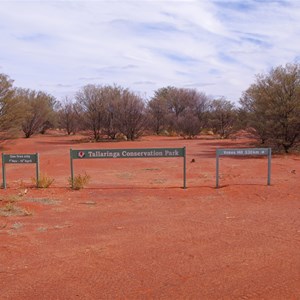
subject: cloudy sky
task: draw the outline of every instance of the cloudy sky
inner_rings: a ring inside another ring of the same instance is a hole
[[[47,91],[61,100],[66,96],[72,97],[80,88],[87,84],[117,84],[137,92],[146,98],[151,97],[156,89],[169,85],[179,87],[194,88],[213,97],[224,97],[229,100],[237,102],[242,93],[255,81],[255,75],[259,73],[267,73],[271,68],[291,62],[300,62],[300,1],[296,0],[159,0],[143,0],[53,1],[49,0],[31,1],[0,0],[0,72],[9,75],[14,81],[15,86]]]

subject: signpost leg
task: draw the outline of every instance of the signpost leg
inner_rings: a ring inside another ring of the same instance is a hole
[[[217,152],[216,161],[216,188],[220,187],[219,186],[219,155]]]
[[[3,185],[2,184],[3,189],[6,189],[6,179],[5,168],[4,155],[2,152],[2,171]]]
[[[186,189],[186,147],[183,148],[184,155],[183,160],[184,158],[183,167],[184,179],[184,183],[183,188]]]
[[[39,187],[39,155],[40,154],[36,153],[37,160],[36,165],[36,185],[38,189]]]
[[[74,182],[73,167],[73,162],[72,153],[72,149],[70,149],[70,160],[71,174],[71,186],[73,190],[74,187]]]
[[[271,185],[271,152],[272,152],[271,148],[269,148],[268,155],[268,185]]]

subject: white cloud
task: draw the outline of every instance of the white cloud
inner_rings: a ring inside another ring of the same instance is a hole
[[[0,51],[0,62],[1,70],[15,80],[15,85],[36,89],[42,89],[60,98],[73,94],[82,86],[89,83],[106,84],[116,83],[151,97],[154,90],[166,85],[172,85],[180,87],[193,87],[214,96],[224,96],[230,100],[237,101],[242,93],[254,80],[255,74],[268,71],[272,67],[299,59],[300,3],[295,1],[245,1],[241,0],[231,1],[212,0],[168,1],[164,0],[158,1],[125,0],[121,1],[23,1],[0,1],[0,32],[2,40]]]

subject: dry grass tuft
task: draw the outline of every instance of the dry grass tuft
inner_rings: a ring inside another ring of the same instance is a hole
[[[36,178],[33,178],[32,181],[38,188],[46,188],[50,187],[55,180],[55,179],[50,177],[46,174],[41,173],[39,177],[38,181],[37,183]]]
[[[26,209],[22,208],[18,206],[13,202],[8,202],[5,206],[0,208],[0,216],[8,217],[11,216],[28,216],[33,214]]]
[[[54,205],[59,203],[59,201],[48,198],[30,198],[26,199],[27,202],[31,202],[38,203],[46,205]]]
[[[68,179],[70,187],[75,190],[79,190],[85,187],[89,182],[91,177],[86,173],[82,175],[80,174],[76,175],[73,179],[73,186],[72,183],[72,179],[70,178]]]

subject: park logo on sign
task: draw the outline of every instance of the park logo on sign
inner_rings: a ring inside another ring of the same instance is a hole
[[[85,156],[85,152],[81,151],[79,153],[78,151],[78,156],[79,158],[83,158]]]

